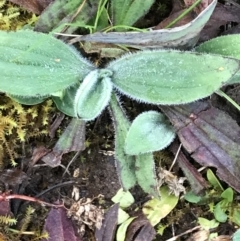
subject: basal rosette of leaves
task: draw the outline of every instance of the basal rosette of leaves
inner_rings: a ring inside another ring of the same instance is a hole
[[[112,116],[115,129],[115,152],[117,167],[123,188],[128,189],[132,187],[137,183],[142,187],[144,191],[154,196],[158,196],[157,184],[152,153],[165,148],[171,143],[175,136],[175,131],[166,118],[161,113],[154,111],[145,112],[138,116],[131,124],[121,106],[116,93],[121,93],[137,101],[158,105],[177,105],[192,102],[210,96],[230,80],[240,68],[240,60],[214,54],[190,52],[183,52],[175,50],[147,50],[125,55],[116,60],[111,62],[103,69],[98,69],[84,58],[75,50],[50,35],[28,31],[20,31],[13,33],[0,32],[0,91],[11,96],[21,103],[34,104],[51,95],[59,110],[73,117],[81,118],[86,121],[96,119],[108,105]]]

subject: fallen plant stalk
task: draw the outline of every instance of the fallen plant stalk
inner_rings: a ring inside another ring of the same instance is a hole
[[[24,200],[32,202],[35,202],[45,206],[53,207],[58,208],[62,207],[66,208],[64,206],[64,204],[52,204],[41,200],[36,198],[23,195],[15,194],[10,194],[7,192],[0,194],[0,201],[4,201],[12,199],[17,199]]]

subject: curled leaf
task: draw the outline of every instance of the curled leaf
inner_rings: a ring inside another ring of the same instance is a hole
[[[74,102],[75,115],[84,120],[92,120],[96,118],[104,110],[108,103],[110,99],[112,90],[112,85],[110,79],[111,71],[103,69],[95,70],[91,72],[86,76],[76,94]]]

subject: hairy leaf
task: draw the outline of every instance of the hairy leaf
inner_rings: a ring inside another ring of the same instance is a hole
[[[75,96],[74,105],[76,116],[86,121],[95,119],[96,117],[100,115],[107,105],[110,99],[112,90],[112,84],[110,80],[110,76],[113,75],[111,71],[104,69],[99,69],[90,72],[85,78],[79,88]]]
[[[204,52],[209,53],[218,54],[229,57],[232,57],[240,60],[240,38],[239,34],[235,34],[231,35],[228,35],[215,38],[202,44],[195,49],[198,52]],[[231,84],[238,83],[240,82],[240,71],[238,71],[230,80],[227,84]]]
[[[94,66],[78,54],[75,49],[71,48],[59,40],[49,35],[44,34],[31,31],[26,31],[8,32],[0,31],[0,91],[12,95],[24,97],[40,97],[49,95],[63,90],[79,82],[86,76],[88,72],[94,69]]]
[[[112,116],[114,128],[115,128],[115,152],[116,166],[122,187],[127,190],[134,186],[136,184],[135,165],[135,160],[133,156],[131,156],[127,155],[124,151],[124,145],[128,130],[130,126],[130,123],[127,118],[123,110],[120,105],[119,101],[114,93],[112,96],[110,102],[110,112]]]
[[[239,61],[237,60],[214,55],[194,53],[192,52],[182,52],[174,50],[156,50],[154,51],[144,51],[126,55],[112,62],[108,66],[108,68],[113,71],[112,81],[114,85],[118,90],[132,98],[140,101],[155,104],[166,104],[164,105],[187,103],[206,97],[212,94],[231,78],[239,69]]]
[[[69,88],[63,91],[63,92],[62,96],[52,96],[52,99],[56,105],[59,110],[65,114],[72,117],[77,117],[75,112],[74,109],[74,101],[76,94],[77,91],[79,87],[79,84],[72,86]]]
[[[137,182],[139,185],[144,191],[145,192],[157,198],[159,198],[158,184],[157,181],[155,169],[155,164],[152,153],[148,153],[150,154],[146,154],[138,155],[136,156],[135,171],[137,179]]]
[[[177,133],[184,147],[191,155],[195,160],[204,166],[211,166],[217,168],[217,174],[219,178],[226,182],[236,190],[240,192],[240,162],[239,164],[240,156],[239,152],[240,144],[240,128],[236,122],[228,115],[224,112],[208,105],[206,102],[197,102],[192,104],[172,107],[161,106],[162,111],[167,115],[177,130]]]
[[[130,155],[136,155],[161,150],[167,147],[173,140],[175,136],[175,132],[173,128],[168,121],[165,116],[158,112],[154,111],[149,111],[141,114],[136,117],[131,126],[128,133],[125,144],[125,152]]]
[[[10,95],[8,94],[9,97],[15,101],[21,104],[26,105],[35,105],[43,102],[46,98],[45,96],[45,98],[37,97],[25,97]]]

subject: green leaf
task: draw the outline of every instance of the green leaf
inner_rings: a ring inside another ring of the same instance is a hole
[[[240,224],[240,213],[239,206],[237,206],[233,208],[233,211],[231,221],[235,223],[239,226]]]
[[[161,200],[155,198],[145,203],[143,207],[143,212],[153,226],[154,226],[157,224],[172,211],[177,204],[178,202],[178,197],[174,196],[176,195],[169,194],[169,190],[167,186],[162,186],[160,189]]]
[[[92,120],[99,116],[104,109],[107,105],[110,99],[112,90],[112,84],[110,80],[111,71],[104,69],[98,69],[91,72],[86,76],[76,94],[74,102],[74,106],[76,115],[80,118],[84,120]]]
[[[184,195],[184,199],[189,202],[192,203],[199,203],[203,198],[203,197],[195,195],[191,190],[190,192],[188,192]]]
[[[124,145],[128,130],[130,126],[130,123],[127,118],[123,110],[120,105],[119,101],[114,93],[113,92],[110,102],[110,107],[109,109],[112,116],[113,123],[115,131],[115,154],[116,166],[122,187],[127,190],[134,186],[136,184],[137,178],[136,180],[135,167],[135,160],[133,156],[131,156],[127,155],[124,151]]]
[[[228,203],[232,203],[233,202],[233,198],[234,192],[233,194],[233,189],[229,187],[230,188],[228,188],[222,192],[221,197],[227,201]]]
[[[224,55],[222,56],[234,57],[232,58],[240,59],[240,38],[239,34],[234,34],[232,35],[228,35],[215,38],[212,39],[201,44],[197,47],[196,46],[195,51],[200,52],[210,53]]]
[[[118,211],[118,225],[123,223],[124,222],[130,218],[128,217],[130,217],[128,213],[126,212],[121,208],[119,208]]]
[[[217,90],[233,76],[239,68],[239,61],[237,60],[209,54],[202,54],[191,52],[182,52],[174,50],[156,50],[152,51],[142,51],[132,54],[128,54],[112,62],[108,66],[108,68],[113,71],[112,81],[114,85],[118,90],[132,98],[140,101],[155,104],[163,104],[167,105],[172,104],[182,104],[190,102],[209,96]]]
[[[111,5],[113,17],[112,15],[113,24],[116,26],[117,25],[133,26],[136,21],[147,13],[155,1],[153,0],[147,0],[143,1],[135,0],[111,0]]]
[[[130,224],[136,217],[131,217],[120,225],[117,231],[116,238],[117,241],[125,241],[125,240],[127,229]]]
[[[224,190],[222,186],[217,178],[214,174],[211,169],[208,169],[207,172],[207,178],[209,182],[214,188],[214,189],[223,191]]]
[[[93,65],[83,58],[75,50],[59,40],[49,35],[44,34],[31,31],[26,31],[8,32],[0,31],[0,91],[12,95],[23,97],[41,97],[50,95],[53,93],[61,91],[81,81],[87,74],[89,72],[95,68]]]
[[[167,147],[173,140],[175,136],[175,132],[172,126],[165,116],[159,112],[153,111],[149,111],[141,114],[136,117],[131,126],[128,133],[125,144],[125,152],[129,155],[135,155],[157,151],[161,150]]]
[[[74,98],[75,100],[76,93],[79,87],[79,84],[72,86],[69,88],[63,91],[63,93],[61,97],[56,96],[52,96],[52,98],[58,109],[65,114],[72,117],[77,117],[74,108]]]
[[[228,217],[226,213],[225,214],[225,209],[227,209],[222,207],[228,205],[228,203],[224,201],[222,201],[220,202],[215,206],[214,211],[214,215],[215,219],[219,222],[223,222],[222,223],[226,222]]]
[[[123,208],[126,208],[130,206],[134,203],[134,199],[132,195],[129,191],[125,191],[121,188],[122,189],[119,189],[117,193],[111,200],[115,203],[119,203],[119,206]]]
[[[238,229],[234,234],[232,237],[232,241],[239,241],[240,239],[240,229]]]
[[[215,38],[211,40],[207,41],[200,45],[195,49],[198,52],[202,52],[209,53],[218,54],[229,57],[232,57],[240,60],[240,38],[239,34],[235,34],[231,35],[228,35]],[[240,71],[238,71],[230,80],[228,83],[229,84],[239,83],[240,81]]]
[[[11,95],[8,94],[9,97],[15,101],[21,104],[26,105],[35,105],[43,102],[46,98],[34,97],[23,97]]]
[[[149,154],[145,154],[137,155],[136,158],[135,168],[135,172],[137,179],[137,181],[140,187],[147,193],[155,197],[155,198],[159,198],[158,184],[157,181],[155,170],[155,164],[152,153],[147,153]]]
[[[208,230],[213,229],[219,226],[219,224],[215,219],[211,220],[210,220],[203,218],[199,217],[198,220],[198,222],[203,229]]]

